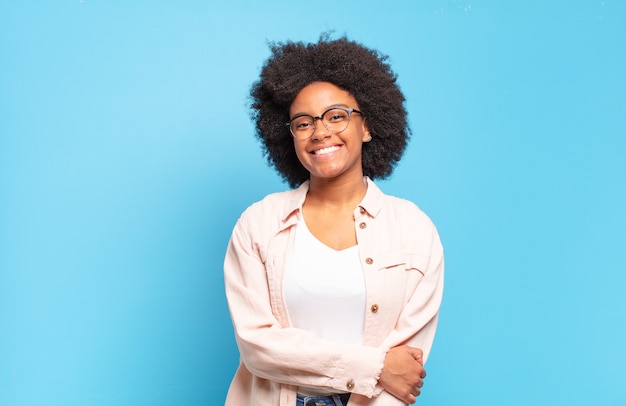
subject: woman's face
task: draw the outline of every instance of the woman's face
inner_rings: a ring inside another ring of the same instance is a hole
[[[353,177],[361,179],[363,175],[362,166],[362,143],[370,140],[370,133],[362,116],[356,112],[351,114],[347,128],[339,133],[330,132],[324,125],[321,119],[315,120],[315,130],[309,138],[303,139],[294,138],[295,151],[302,165],[309,171],[311,180],[333,180]],[[303,88],[297,95],[290,107],[290,118],[305,114],[316,117],[321,115],[331,108],[338,107],[360,110],[356,100],[346,91],[328,82],[315,82]]]

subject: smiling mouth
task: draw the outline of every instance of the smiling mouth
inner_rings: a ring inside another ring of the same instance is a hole
[[[341,147],[337,146],[331,146],[329,147],[323,148],[318,150],[312,151],[312,154],[319,155],[323,155],[331,153],[339,149]]]

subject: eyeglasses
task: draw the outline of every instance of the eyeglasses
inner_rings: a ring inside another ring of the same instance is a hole
[[[295,117],[285,124],[290,127],[291,134],[298,140],[304,140],[312,136],[316,128],[316,123],[319,118],[327,130],[335,134],[340,133],[348,127],[352,113],[357,113],[363,116],[362,112],[355,109],[339,107],[334,107],[327,110],[319,116],[314,116],[306,114],[302,114]]]

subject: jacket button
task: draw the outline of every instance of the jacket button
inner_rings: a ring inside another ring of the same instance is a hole
[[[373,264],[373,259],[368,257],[368,259],[367,257],[365,261],[366,263],[367,264],[371,264],[369,265]]]
[[[365,214],[366,210],[362,207],[360,207],[360,214]]]
[[[367,225],[365,222],[361,222],[359,225],[359,226],[361,229],[365,229],[367,226]]]
[[[372,304],[371,308],[371,312],[374,313],[378,313],[376,312],[380,309],[379,308],[378,304]]]
[[[346,387],[349,391],[353,390],[355,385],[353,380],[351,379],[347,382]]]

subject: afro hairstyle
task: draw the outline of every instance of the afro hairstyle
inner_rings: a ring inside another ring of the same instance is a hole
[[[373,179],[383,179],[388,177],[403,154],[410,136],[410,130],[404,105],[405,99],[396,82],[397,77],[388,64],[388,57],[344,37],[334,40],[324,33],[316,43],[292,42],[270,43],[271,56],[264,62],[259,79],[251,86],[251,117],[256,127],[256,136],[261,140],[264,155],[270,165],[274,167],[293,189],[309,179],[309,173],[302,165],[296,155],[291,134],[288,126],[290,106],[299,92],[306,86],[314,82],[329,82],[346,91],[355,98],[364,116],[372,137],[371,141],[363,144],[362,158],[363,174]]]

